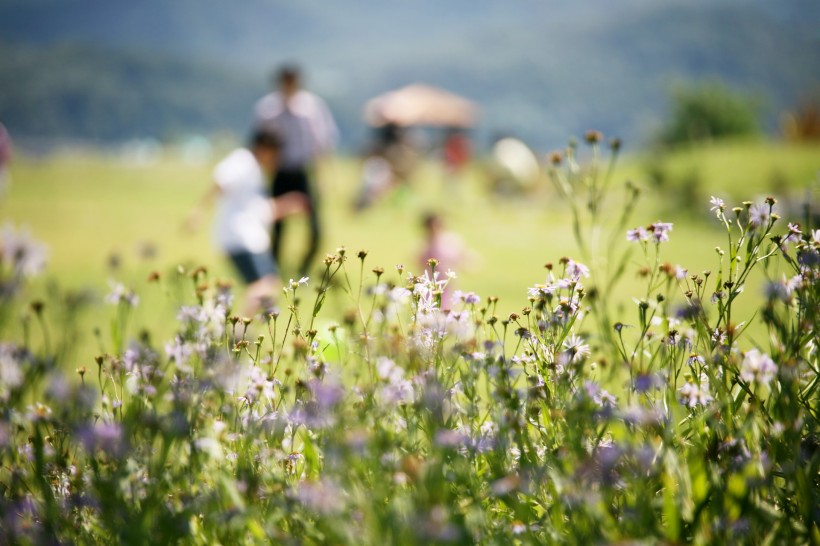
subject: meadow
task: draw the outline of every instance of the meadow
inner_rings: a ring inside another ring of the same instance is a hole
[[[143,303],[136,311],[136,322],[150,324],[167,335],[174,327],[166,296],[157,290],[145,290],[149,273],[173,271],[178,265],[207,267],[214,277],[235,280],[234,272],[212,245],[209,225],[192,234],[181,229],[185,216],[209,183],[211,166],[219,159],[189,161],[170,150],[156,161],[141,164],[114,153],[90,152],[19,158],[12,166],[12,187],[0,203],[3,219],[25,228],[48,246],[49,267],[29,288],[28,297],[41,300],[53,285],[91,297],[99,310],[110,282],[120,282],[140,291]],[[543,264],[579,254],[571,229],[571,212],[546,175],[537,189],[528,195],[499,196],[489,192],[489,180],[479,161],[454,184],[449,184],[437,162],[429,161],[419,167],[411,188],[401,190],[359,215],[351,208],[360,184],[360,164],[356,159],[339,157],[325,162],[317,177],[321,186],[324,252],[334,252],[338,246],[369,251],[370,264],[392,270],[398,263],[414,273],[421,273],[418,256],[423,244],[421,217],[427,211],[441,212],[449,229],[459,234],[476,256],[458,272],[455,288],[469,289],[485,296],[497,296],[503,312],[514,312],[522,306],[523,289],[544,276]],[[724,241],[721,229],[709,220],[708,199],[711,194],[740,201],[774,195],[783,201],[796,202],[810,196],[817,203],[820,154],[815,146],[762,142],[717,143],[666,154],[633,154],[617,160],[612,189],[619,191],[627,180],[643,190],[640,203],[631,220],[636,226],[656,221],[671,221],[687,236],[672,237],[664,258],[698,273],[715,265],[714,247]],[[285,281],[294,276],[302,238],[298,218],[289,235],[282,272]],[[79,361],[86,362],[99,350],[91,333],[94,327],[108,327],[83,314]],[[636,274],[642,265],[637,258],[631,261],[617,303],[628,305],[641,283]],[[622,200],[616,195],[608,215],[617,216]]]
[[[335,157],[320,167],[326,257],[309,279],[290,281],[292,263],[283,262],[284,290],[276,307],[257,317],[237,317],[231,310],[242,289],[224,284],[233,274],[212,247],[207,229],[191,235],[180,228],[186,213],[208,184],[210,164],[191,164],[171,155],[142,166],[100,154],[16,158],[2,216],[49,247],[47,272],[25,280],[12,255],[4,254],[0,396],[4,401],[0,431],[2,529],[11,542],[380,544],[479,543],[692,543],[807,544],[820,542],[817,350],[819,233],[801,217],[799,202],[817,198],[820,153],[816,147],[756,141],[706,145],[673,153],[619,157],[593,132],[586,141],[546,160],[543,185],[527,195],[503,196],[489,193],[479,162],[455,184],[432,161],[422,165],[410,186],[358,215],[350,208],[358,181],[357,161]],[[420,215],[432,207],[478,256],[453,280],[433,268],[422,276]],[[448,282],[459,290],[449,311],[442,310],[442,290]]]

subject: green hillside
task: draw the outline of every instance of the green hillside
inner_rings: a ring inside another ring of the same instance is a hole
[[[820,18],[817,3],[793,0],[779,4],[775,11],[767,2],[650,2],[646,0],[595,1],[578,4],[526,1],[511,3],[425,0],[405,6],[367,1],[333,3],[250,0],[239,5],[212,0],[115,4],[94,0],[35,0],[0,3],[0,48],[0,116],[15,134],[28,137],[69,136],[90,139],[128,138],[149,135],[165,138],[186,131],[244,130],[252,101],[267,89],[270,69],[282,60],[300,60],[307,69],[309,86],[328,99],[341,126],[346,146],[355,147],[365,138],[360,109],[369,96],[417,80],[444,86],[478,101],[483,113],[479,136],[483,142],[494,131],[514,132],[543,150],[561,145],[565,135],[595,127],[638,144],[648,141],[663,119],[669,87],[678,82],[717,79],[762,99],[764,128],[775,131],[779,113],[817,94],[820,54],[816,23]]]

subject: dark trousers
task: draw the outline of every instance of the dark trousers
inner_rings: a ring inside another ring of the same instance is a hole
[[[276,197],[292,191],[300,192],[306,195],[310,204],[309,217],[310,237],[307,250],[300,265],[299,272],[303,276],[309,274],[311,265],[318,250],[320,238],[320,230],[316,199],[311,189],[306,169],[289,169],[277,171],[273,178],[271,195]],[[272,234],[272,253],[275,261],[280,265],[281,243],[286,224],[285,220],[280,220],[274,223]]]

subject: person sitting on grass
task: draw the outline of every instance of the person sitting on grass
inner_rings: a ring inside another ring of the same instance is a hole
[[[243,147],[234,150],[215,167],[213,174],[214,182],[188,216],[186,227],[190,230],[196,229],[200,223],[204,210],[217,204],[217,211],[214,223],[214,235],[216,244],[229,258],[240,275],[247,284],[245,315],[250,317],[262,307],[272,305],[280,284],[278,268],[271,254],[270,226],[281,218],[308,211],[309,205],[306,195],[296,192],[289,192],[275,198],[267,197],[267,182],[272,174],[277,169],[282,141],[278,134],[263,129],[253,135],[247,148]]]

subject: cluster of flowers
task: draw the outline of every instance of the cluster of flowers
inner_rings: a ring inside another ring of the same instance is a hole
[[[400,274],[395,283],[384,281],[380,267],[364,301],[332,280],[346,265],[343,251],[328,258],[323,278],[293,280],[286,286],[287,312],[271,309],[246,320],[232,314],[233,299],[225,287],[199,278],[194,299],[178,308],[176,335],[158,348],[145,335],[79,369],[75,381],[66,379],[64,366],[43,348],[0,343],[0,511],[4,533],[10,542],[381,543],[562,543],[730,541],[810,542],[819,457],[815,444],[818,355],[813,343],[818,327],[817,236],[790,225],[788,234],[771,242],[790,268],[788,298],[765,299],[764,324],[778,341],[771,349],[744,348],[730,310],[742,277],[691,275],[678,266],[656,264],[662,297],[638,299],[638,320],[597,329],[590,268],[568,257],[548,266],[545,280],[526,290],[527,306],[500,317],[497,299],[459,290],[444,302],[452,273]],[[339,322],[323,320],[319,313],[327,293],[353,299],[356,307]],[[630,231],[631,240],[659,243],[668,239],[671,224],[660,222]],[[115,284],[109,300],[122,315],[139,302],[133,292]],[[749,253],[732,262],[756,266],[765,251],[743,244]],[[715,276],[727,294],[713,306],[705,302]],[[755,227],[754,242],[771,233],[773,221]],[[312,314],[305,305],[307,287],[317,289]]]

